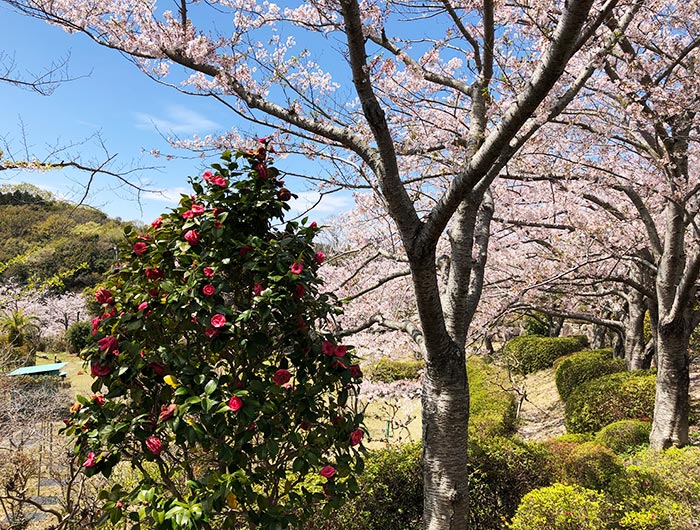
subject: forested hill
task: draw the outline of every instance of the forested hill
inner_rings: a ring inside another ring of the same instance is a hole
[[[50,193],[30,185],[23,184],[16,186],[0,185],[0,281],[6,281],[12,278],[35,287],[45,286],[60,290],[72,290],[94,285],[115,261],[115,246],[123,236],[124,223],[110,218],[96,209],[59,200]]]

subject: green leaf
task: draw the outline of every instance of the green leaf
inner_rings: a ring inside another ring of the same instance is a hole
[[[204,389],[204,393],[208,396],[210,395],[217,389],[218,383],[216,380],[212,379],[206,385]]]

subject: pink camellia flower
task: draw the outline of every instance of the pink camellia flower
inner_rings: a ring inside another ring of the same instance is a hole
[[[219,334],[219,330],[212,327],[207,327],[205,330],[205,336],[208,338],[213,338]]]
[[[215,274],[215,272],[213,268],[209,267],[205,267],[203,270],[203,274],[207,277],[210,278],[214,276]]]
[[[92,377],[100,377],[108,375],[111,371],[111,367],[107,364],[98,363],[96,364],[91,364],[90,369]]]
[[[320,471],[320,475],[325,478],[330,479],[335,476],[336,472],[336,470],[333,466],[329,465],[324,466]]]
[[[160,228],[161,225],[163,220],[162,217],[157,217],[151,224],[151,226],[156,229]]]
[[[147,244],[141,241],[135,243],[132,247],[133,252],[138,255],[142,255],[146,253],[148,248]]]
[[[210,171],[205,171],[202,176],[205,181],[209,181],[212,179],[213,175],[214,174]]]
[[[254,285],[253,290],[253,294],[256,296],[260,296],[262,293],[264,289],[263,290],[263,286],[260,282],[256,282]]]
[[[164,272],[158,269],[149,268],[145,268],[145,275],[148,279],[153,280],[155,280],[160,279],[164,277]]]
[[[322,345],[322,353],[328,356],[332,356],[335,355],[336,349],[335,345],[329,341],[324,341]]]
[[[195,215],[195,213],[191,210],[187,210],[181,214],[181,217],[184,219],[193,219]]]
[[[95,292],[95,297],[98,303],[103,304],[111,305],[114,301],[113,297],[110,291],[100,286]]]
[[[303,297],[305,293],[305,289],[303,285],[299,284],[295,286],[294,298],[301,298]]]
[[[83,466],[87,468],[90,468],[94,466],[96,462],[96,456],[94,452],[89,452],[87,456],[86,460]]]
[[[161,363],[154,361],[153,361],[149,363],[149,366],[157,376],[164,376],[166,372],[166,370],[165,366]]]
[[[104,396],[97,394],[99,395],[94,395],[92,396],[92,400],[98,405],[100,406],[104,405],[105,401],[105,400]]]
[[[92,333],[93,335],[97,333],[101,319],[100,317],[95,317],[91,320],[92,326]]]
[[[278,369],[273,376],[273,380],[275,384],[280,385],[280,386],[288,383],[291,378],[291,374],[288,370],[284,369]]]
[[[255,170],[256,170],[259,177],[263,179],[267,179],[269,175],[268,169],[266,165],[261,162],[255,165]]]
[[[203,294],[207,296],[212,296],[216,291],[215,287],[210,284],[206,284],[202,289]]]
[[[205,212],[205,207],[202,205],[198,204],[193,204],[191,208],[191,210],[195,215],[199,215]]]
[[[192,245],[197,245],[200,241],[200,235],[198,231],[193,229],[188,231],[184,234],[184,239],[189,243]]]
[[[237,396],[232,396],[228,402],[228,407],[235,412],[241,409],[243,405],[243,402],[241,398]]]
[[[156,436],[150,436],[145,439],[145,444],[149,451],[155,455],[158,455],[162,450],[162,441]]]
[[[228,182],[224,177],[220,176],[216,176],[211,182],[216,185],[220,187],[224,188],[228,186]]]
[[[171,404],[161,406],[161,411],[159,415],[159,421],[163,422],[173,417],[177,407],[176,405],[171,403]]]
[[[343,357],[346,355],[347,351],[347,347],[342,345],[337,345],[335,351],[335,355],[338,357]]]
[[[118,345],[119,345],[118,341],[115,337],[111,336],[107,336],[97,341],[101,352],[102,351],[111,352],[118,349]]]
[[[354,446],[358,445],[362,440],[363,436],[363,431],[360,429],[356,429],[358,430],[353,431],[350,436],[351,445]]]
[[[226,323],[226,319],[225,315],[217,313],[211,317],[211,326],[214,328],[222,328]]]
[[[301,274],[304,269],[304,267],[302,263],[293,263],[290,267],[291,272],[296,275]]]
[[[138,311],[143,311],[147,309],[148,309],[149,305],[147,301],[143,301],[138,307]]]
[[[359,365],[355,364],[348,367],[351,376],[354,378],[360,377],[361,375],[361,370]]]
[[[319,251],[320,252],[316,252],[314,256],[314,260],[317,264],[322,265],[325,260],[325,255],[324,253]]]

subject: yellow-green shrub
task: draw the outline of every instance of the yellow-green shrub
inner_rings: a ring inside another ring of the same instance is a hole
[[[564,462],[564,471],[567,482],[574,483],[590,489],[599,491],[608,489],[612,482],[624,475],[624,468],[618,457],[608,448],[595,442],[586,442],[574,446]]]
[[[503,350],[504,355],[508,362],[520,373],[525,374],[552,367],[555,360],[562,356],[585,349],[588,345],[588,339],[583,335],[574,335],[576,336],[556,337],[524,336],[516,337],[507,342]]]
[[[677,502],[671,499],[658,496],[647,495],[645,496],[636,496],[628,498],[622,514],[618,522],[618,527],[623,530],[690,530],[695,527],[691,521],[691,512],[688,506]]]
[[[507,434],[513,431],[515,424],[516,402],[514,394],[503,389],[508,383],[507,376],[503,370],[492,364],[487,364],[481,357],[469,356],[467,362],[467,368],[469,380],[470,408],[469,430],[471,434],[477,434],[482,436]]]
[[[364,374],[371,380],[388,383],[400,380],[414,380],[418,379],[424,367],[424,362],[417,360],[400,361],[383,358],[378,361],[367,366],[364,370]]]
[[[595,441],[609,448],[617,454],[621,454],[629,452],[643,445],[648,444],[651,428],[651,423],[646,421],[636,420],[620,420],[604,427],[595,435]]]
[[[568,356],[557,364],[555,372],[555,381],[562,400],[566,401],[574,389],[586,382],[608,374],[626,371],[626,367],[624,359],[617,358],[613,359],[607,354],[608,350],[591,350],[578,352]]]

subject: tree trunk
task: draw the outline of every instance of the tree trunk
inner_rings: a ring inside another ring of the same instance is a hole
[[[685,319],[658,327],[657,336],[657,380],[653,424],[650,439],[651,447],[658,450],[665,449],[673,446],[682,447],[688,443],[689,389],[689,360],[688,353],[689,339],[691,330]]]
[[[644,369],[650,368],[650,359],[646,354],[644,335],[644,323],[646,308],[643,295],[636,290],[628,294],[628,312],[624,338],[624,345],[626,365],[629,371]]]
[[[558,337],[561,333],[565,321],[565,317],[553,317],[548,317],[549,325],[549,332],[548,336],[553,337]]]
[[[593,324],[593,338],[591,342],[591,349],[602,349],[606,347],[606,343],[607,327],[597,324]]]

